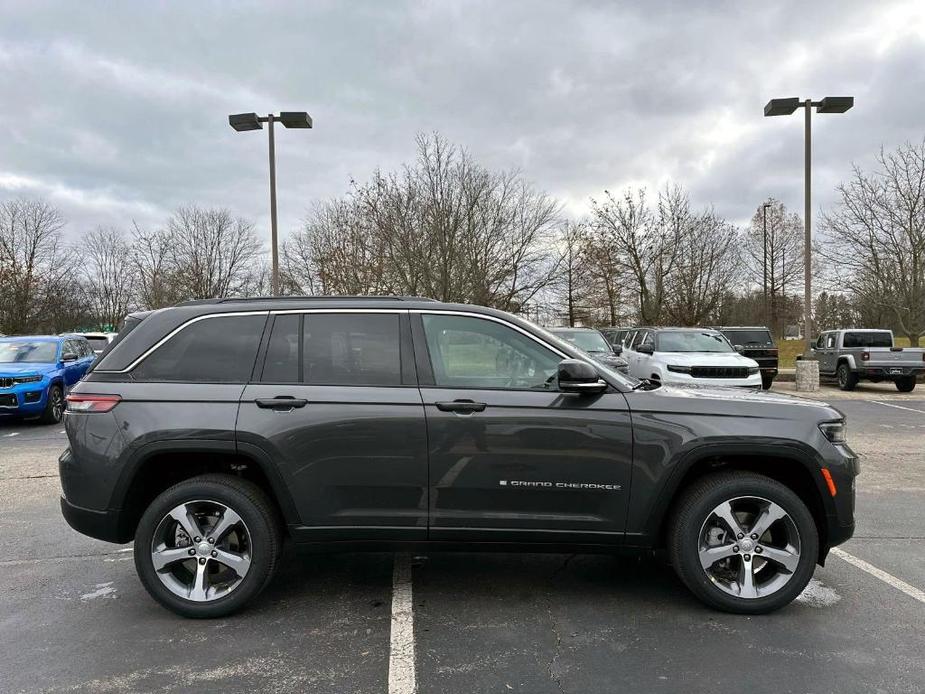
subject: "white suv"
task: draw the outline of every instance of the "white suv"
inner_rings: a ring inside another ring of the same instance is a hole
[[[627,335],[623,356],[627,361],[630,375],[672,385],[731,386],[761,388],[760,366],[753,360],[739,354],[722,334],[715,330],[696,328],[641,328]]]

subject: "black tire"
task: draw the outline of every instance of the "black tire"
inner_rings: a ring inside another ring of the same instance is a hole
[[[62,387],[58,384],[53,384],[48,391],[45,408],[40,416],[38,421],[43,424],[56,424],[60,423],[63,417],[64,407],[64,395]]]
[[[762,386],[762,390],[769,390],[772,386],[774,379],[774,375],[769,375],[761,374]]]
[[[680,579],[695,596],[711,607],[728,612],[743,614],[761,614],[776,610],[789,604],[803,591],[813,574],[818,556],[818,532],[812,515],[801,499],[790,489],[777,481],[755,473],[735,471],[714,474],[700,479],[684,492],[674,511],[669,528],[668,553],[673,566]],[[713,582],[701,565],[698,551],[702,525],[720,503],[744,496],[761,497],[781,506],[794,522],[799,533],[801,546],[799,562],[786,584],[770,595],[753,598],[736,597],[725,592]]]
[[[143,586],[154,599],[168,609],[184,617],[197,618],[217,618],[236,612],[258,594],[272,579],[279,560],[282,539],[278,516],[272,503],[261,489],[249,482],[233,476],[220,474],[206,474],[183,481],[171,487],[159,495],[144,512],[135,533],[134,556],[136,569]],[[252,544],[250,551],[250,566],[241,582],[228,594],[206,603],[182,598],[172,592],[159,579],[153,564],[151,550],[155,532],[162,519],[175,507],[181,504],[200,500],[217,502],[226,506],[238,514],[248,530]]]
[[[916,378],[913,376],[907,376],[895,380],[895,384],[898,391],[903,392],[912,392],[916,385]]]
[[[858,375],[852,371],[847,362],[842,362],[838,367],[836,372],[839,388],[844,391],[850,391],[854,390],[858,382]]]

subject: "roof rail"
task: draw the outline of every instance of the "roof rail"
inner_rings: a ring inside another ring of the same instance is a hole
[[[181,302],[175,306],[185,306],[210,304],[280,301],[327,301],[350,300],[399,301],[435,302],[438,300],[428,297],[393,295],[306,295],[298,296],[289,295],[283,296],[235,297],[204,299],[194,299]]]

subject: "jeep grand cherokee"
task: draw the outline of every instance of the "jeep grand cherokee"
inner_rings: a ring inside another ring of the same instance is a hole
[[[69,449],[61,456],[62,510],[71,527],[95,538],[121,543],[134,540],[134,559],[141,581],[156,601],[183,616],[210,617],[229,614],[253,598],[272,579],[284,535],[298,544],[358,548],[419,547],[611,552],[663,549],[691,592],[714,608],[757,614],[782,607],[799,594],[830,549],[853,534],[855,456],[845,443],[845,418],[823,403],[728,389],[677,388],[631,379],[593,361],[587,354],[521,318],[491,309],[403,297],[307,298],[200,301],[129,317],[122,332],[68,397],[66,421]]]

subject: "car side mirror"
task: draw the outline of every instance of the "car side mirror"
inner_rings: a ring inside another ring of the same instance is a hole
[[[613,345],[612,348],[613,353],[618,356],[621,356],[623,350],[622,346],[618,345]]]
[[[636,350],[639,353],[649,355],[653,355],[655,351],[653,345],[648,344],[644,344],[637,347]]]
[[[61,362],[72,362],[77,360],[78,358],[77,354],[73,352],[66,352],[62,354]]]
[[[744,346],[742,345],[736,344],[738,345],[734,345],[734,349],[737,353],[742,354],[744,350]]]
[[[604,392],[607,388],[607,383],[600,378],[596,369],[590,364],[584,361],[576,359],[565,359],[559,363],[557,371],[558,388],[562,392],[569,393],[598,394]]]

